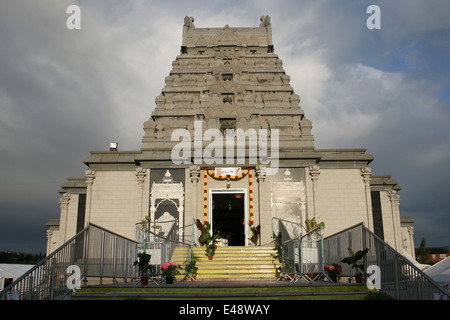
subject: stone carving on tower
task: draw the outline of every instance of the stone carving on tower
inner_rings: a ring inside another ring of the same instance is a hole
[[[184,22],[181,52],[172,63],[172,69],[165,80],[165,85],[161,93],[155,100],[156,107],[150,119],[145,123],[142,152],[155,155],[157,149],[159,158],[166,156],[179,141],[171,141],[172,132],[177,129],[187,129],[194,136],[194,121],[202,120],[204,130],[212,128],[221,129],[224,120],[234,121],[236,127],[245,130],[252,128],[270,130],[279,129],[280,151],[293,152],[314,150],[311,121],[307,120],[300,106],[300,98],[294,91],[290,84],[290,78],[282,67],[282,62],[273,49],[270,16],[263,16],[259,27],[231,27],[227,25],[222,28],[200,28],[193,26],[194,17],[185,17]]]

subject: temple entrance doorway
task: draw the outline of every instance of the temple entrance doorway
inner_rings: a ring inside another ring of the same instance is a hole
[[[246,197],[246,189],[237,189],[231,190],[228,189],[224,190],[210,190],[211,194],[211,211],[211,226],[214,234],[220,234],[225,240],[224,242],[229,246],[243,246],[247,245],[246,211],[247,204]]]

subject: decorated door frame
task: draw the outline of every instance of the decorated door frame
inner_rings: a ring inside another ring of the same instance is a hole
[[[207,218],[211,226],[211,231],[214,230],[213,227],[213,194],[237,194],[239,193],[244,195],[244,215],[245,223],[244,232],[245,246],[248,246],[248,240],[249,236],[248,234],[249,230],[248,226],[249,216],[249,200],[248,198],[249,194],[247,188],[208,188],[208,203],[207,207],[208,209]]]

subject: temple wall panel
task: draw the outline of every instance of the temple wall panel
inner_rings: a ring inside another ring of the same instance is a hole
[[[365,185],[362,178],[360,169],[321,169],[319,178],[315,187],[315,197],[316,201],[315,214],[316,220],[325,222],[324,236],[333,234],[346,228],[361,222],[367,223],[367,214]]]
[[[258,205],[260,206],[260,210],[254,212],[260,212],[260,223],[262,228],[261,233],[261,242],[263,245],[268,244],[272,242],[272,232],[271,225],[272,223],[271,204],[270,192],[270,184],[267,177],[264,182],[259,182],[259,191],[258,193],[260,198],[258,201]]]
[[[135,171],[96,171],[94,182],[92,186],[89,217],[91,223],[96,224],[106,229],[134,240],[135,234],[134,224],[141,221],[140,202],[141,204],[141,192],[138,192],[138,185]]]

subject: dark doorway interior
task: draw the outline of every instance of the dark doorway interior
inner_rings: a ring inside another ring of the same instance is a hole
[[[212,226],[215,234],[219,233],[224,238],[228,239],[228,246],[245,246],[245,230],[244,219],[245,215],[244,204],[244,193],[234,193],[232,194],[213,194],[213,203]]]

